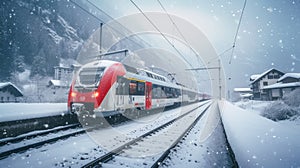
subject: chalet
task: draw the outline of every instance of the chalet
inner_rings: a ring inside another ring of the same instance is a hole
[[[279,99],[283,97],[289,93],[297,88],[300,88],[300,73],[287,73],[278,79],[277,83],[268,86],[264,86],[263,89],[266,94],[267,92],[268,99],[270,100],[274,100]]]
[[[0,102],[2,103],[13,102],[17,102],[21,101],[18,99],[21,97],[23,97],[23,93],[13,84],[9,82],[4,82],[6,83],[0,83]]]
[[[278,79],[282,77],[284,74],[284,73],[274,68],[272,68],[259,75],[252,75],[250,78],[250,82],[251,88],[253,92],[253,99],[260,100],[269,100],[268,94],[264,88],[265,87],[277,83]]]

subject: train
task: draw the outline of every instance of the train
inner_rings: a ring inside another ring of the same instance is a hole
[[[204,95],[177,83],[172,82],[166,77],[145,69],[135,68],[122,63],[110,60],[95,60],[80,67],[74,74],[68,97],[68,110],[79,115],[83,114],[96,117],[105,117],[115,115],[123,112],[129,109],[148,110],[173,106],[178,106],[184,104],[192,103],[204,98]]]

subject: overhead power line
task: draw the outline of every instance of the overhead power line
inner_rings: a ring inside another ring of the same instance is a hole
[[[240,17],[236,32],[234,38],[233,44],[232,47],[232,51],[231,56],[229,62],[230,65],[231,63],[234,51],[235,45],[236,47],[236,42],[237,38],[241,23],[244,11],[246,6],[247,0],[245,0],[244,3]]]
[[[180,30],[177,25],[174,21],[170,15],[167,11],[166,9],[160,1],[161,0],[157,0],[159,4],[164,11],[167,15],[170,20],[177,31],[183,39],[188,46],[189,48],[196,56],[198,58],[200,57],[198,53],[194,50],[188,42],[183,34]]]
[[[220,57],[226,53],[230,51],[231,51],[231,54],[229,64],[231,64],[234,51],[234,49],[236,46],[236,42],[238,34],[242,19],[243,14],[245,9],[246,3],[247,0],[245,0],[244,3],[241,14],[238,25],[234,38],[232,45],[233,43],[233,45],[219,54],[218,53],[217,57],[215,57],[208,61],[208,64],[212,61],[219,58]]]
[[[198,53],[192,48],[189,42],[188,42],[183,34],[177,25],[168,12],[164,6],[160,1],[161,0],[157,0],[157,1],[163,10],[167,15],[169,19],[172,23],[172,24],[175,28],[181,37],[185,42],[188,46],[188,47],[195,55],[199,64],[200,64],[200,60],[199,62],[200,57]],[[200,76],[199,74],[199,78],[203,78]]]
[[[91,13],[91,12],[84,8],[76,2],[72,0],[70,0],[71,3],[78,7],[85,12],[97,20],[103,23],[105,23],[104,20],[101,19],[95,15]],[[145,47],[141,45],[141,44],[130,38],[125,34],[125,39],[127,39],[131,41],[136,44],[142,48]],[[108,24],[105,25],[109,27],[113,30],[118,33],[122,35],[123,34],[124,36],[124,33],[120,31],[116,28]]]
[[[183,55],[171,42],[159,29],[151,20],[142,10],[133,0],[130,0],[130,1],[140,12],[148,21],[160,34],[171,46],[185,61],[186,62],[192,67],[193,67],[186,59]]]
[[[131,33],[131,31],[117,20],[115,19],[103,10],[97,6],[92,2],[89,0],[87,0],[87,2],[98,10],[104,14],[112,20],[119,24],[121,26],[127,31]],[[137,36],[137,37],[149,46],[153,46],[147,42],[140,37]]]

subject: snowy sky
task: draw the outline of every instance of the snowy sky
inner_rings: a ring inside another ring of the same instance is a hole
[[[231,56],[231,52],[227,52],[221,56],[227,79],[228,89],[235,87],[247,87],[250,75],[260,73],[274,67],[284,72],[300,72],[300,48],[297,46],[300,42],[300,1],[284,0],[279,1],[257,0],[248,0],[239,32],[231,65],[229,62]],[[195,25],[205,34],[219,54],[231,47],[234,38],[244,2],[239,0],[229,1],[219,1],[215,0],[205,1],[187,0],[189,1],[171,0],[160,0],[164,7],[170,14],[174,14],[186,19]],[[124,0],[104,0],[100,1],[90,0],[111,16],[116,18],[140,12],[130,1]],[[136,0],[134,1],[144,12],[149,11],[164,12],[157,0],[148,1]]]

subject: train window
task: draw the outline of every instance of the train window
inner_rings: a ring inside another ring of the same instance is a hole
[[[132,80],[129,85],[130,86],[129,89],[129,94],[132,95],[144,95],[145,93],[145,83],[143,82],[134,81]]]
[[[135,82],[131,81],[129,84],[129,94],[131,95],[135,95],[137,91],[137,84]]]
[[[146,72],[147,76],[150,77],[152,76],[150,73]]]
[[[129,82],[131,82],[127,79],[123,77],[119,76],[118,75],[117,83],[116,94],[119,95],[128,95],[129,93],[129,88],[128,90],[129,86]]]
[[[165,88],[163,86],[157,85],[153,85],[152,90],[152,97],[155,99],[166,98]]]
[[[171,93],[175,93],[174,92],[173,88],[167,88],[166,94],[167,96],[167,98],[174,98],[174,94]]]
[[[144,95],[145,91],[145,83],[143,82],[138,82],[138,84],[137,91],[139,95]]]
[[[154,78],[154,75],[150,74],[152,73],[146,72],[147,76],[153,78]]]
[[[158,97],[157,92],[158,92],[157,85],[153,84],[152,87],[152,98],[154,98],[154,99]]]
[[[95,68],[85,68],[80,71],[79,76],[79,80],[81,84],[86,85],[93,85],[97,86],[99,84],[100,80],[101,79],[105,68],[103,67],[99,67]]]

